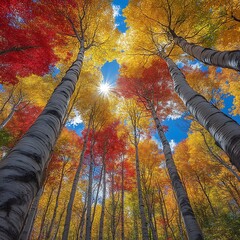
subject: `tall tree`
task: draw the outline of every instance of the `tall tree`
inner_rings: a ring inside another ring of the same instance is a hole
[[[163,151],[165,156],[167,169],[172,182],[173,187],[176,194],[180,210],[184,221],[188,236],[191,239],[203,239],[202,233],[195,218],[187,193],[182,183],[173,159],[171,150],[170,145],[164,133],[164,130],[162,126],[159,118],[157,114],[159,114],[160,118],[162,119],[170,113],[171,104],[169,104],[171,101],[171,96],[172,92],[170,91],[171,85],[171,80],[166,63],[163,61],[154,61],[151,67],[143,70],[141,78],[120,78],[119,83],[122,88],[121,93],[130,96],[135,96],[143,103],[146,108],[150,112],[155,123],[158,134],[163,145]]]
[[[169,28],[173,28],[188,32],[187,30],[192,31],[189,25],[192,21],[186,22],[184,17],[183,19],[185,26],[181,25],[174,28],[175,25],[178,21],[177,17],[170,18],[172,12],[179,13],[176,3],[179,1],[174,0],[171,6],[165,9],[161,7],[162,11],[167,11],[170,15],[165,13],[164,18],[165,23],[159,22],[156,19],[156,15],[153,21],[151,16],[147,10],[152,9],[158,13],[159,9],[154,10],[153,5],[147,6],[146,2],[142,0],[139,7],[134,0],[125,11],[129,23],[133,27],[128,30],[125,38],[129,45],[126,49],[126,54],[121,61],[132,62],[136,73],[136,67],[141,61],[145,61],[149,58],[161,55],[166,61],[169,67],[170,72],[174,82],[174,88],[188,109],[201,125],[203,125],[211,134],[214,138],[216,142],[228,155],[232,164],[236,166],[240,171],[240,165],[239,161],[240,149],[239,145],[240,127],[234,120],[228,117],[215,107],[212,105],[202,96],[189,87],[183,75],[176,65],[168,56],[172,49],[166,51],[169,53],[160,54],[162,50],[168,48],[168,40],[164,37],[162,39],[162,31],[158,32],[159,26],[162,30],[162,24],[165,25],[165,31]],[[133,18],[129,15],[134,8],[139,18],[137,22],[133,23]],[[187,1],[184,3],[188,3],[186,7],[186,12],[191,11],[193,6]],[[181,7],[180,12],[184,15],[185,9]],[[136,60],[135,56],[131,56],[132,55],[139,55],[139,60]],[[194,15],[195,22],[191,24],[196,24],[197,20]],[[173,26],[168,22],[172,19]],[[210,30],[204,27],[204,31]],[[141,25],[139,29],[137,28],[141,22]],[[131,59],[127,60],[130,54]],[[165,2],[169,4],[169,0]],[[147,65],[150,65],[149,60]],[[179,21],[181,23],[181,17]]]
[[[105,44],[107,44],[110,34],[116,32],[112,18],[111,14],[112,8],[108,1],[102,1],[98,3],[93,1],[84,3],[78,7],[79,12],[75,15],[77,18],[73,20],[69,14],[62,15],[58,8],[62,6],[60,1],[55,4],[47,5],[47,1],[36,2],[42,6],[44,11],[54,5],[54,10],[49,16],[55,18],[58,12],[60,18],[64,18],[69,25],[70,32],[77,38],[79,49],[76,59],[63,78],[62,81],[55,90],[48,102],[45,108],[34,124],[17,144],[0,163],[1,181],[1,193],[4,197],[0,201],[1,210],[0,217],[1,217],[0,226],[2,236],[7,239],[17,239],[28,210],[33,199],[40,187],[43,171],[61,129],[64,117],[65,117],[69,101],[73,92],[81,70],[85,51],[89,51],[93,47],[101,46],[102,59],[106,59],[106,49]],[[72,10],[73,5],[70,0],[68,10]],[[109,18],[107,29],[104,19]],[[99,13],[96,18],[96,10]],[[99,11],[101,5],[103,8]]]
[[[131,1],[129,5],[124,11],[128,23],[135,27],[139,27],[135,34],[141,34],[142,36],[134,41],[138,48],[144,52],[150,54],[156,54],[161,45],[165,45],[168,54],[172,54],[172,57],[180,59],[181,51],[174,46],[180,46],[186,53],[207,64],[226,68],[230,68],[239,71],[240,67],[239,63],[240,53],[236,48],[232,51],[217,51],[207,47],[216,47],[215,45],[218,39],[222,37],[221,32],[224,28],[232,28],[237,32],[239,32],[239,27],[234,24],[228,25],[228,22],[220,14],[216,14],[215,11],[220,12],[207,1],[201,2],[193,0],[187,0],[182,3],[182,1],[176,0],[154,0],[150,2],[146,0],[139,1]],[[197,43],[193,44],[188,43],[188,40]],[[202,42],[202,46],[196,45]],[[222,3],[223,7],[227,3]],[[144,38],[144,44],[141,43]],[[132,13],[134,10],[134,18]],[[227,39],[231,42],[231,39]]]
[[[176,65],[170,58],[163,55],[163,57],[166,61],[168,65],[170,73],[174,82],[174,87],[176,92],[182,100],[188,109],[200,124],[206,128],[214,138],[219,147],[221,147],[228,155],[232,164],[236,166],[240,172],[240,163],[239,159],[240,153],[240,149],[239,145],[240,141],[240,126],[231,118],[227,116],[222,112],[214,106],[207,101],[204,97],[196,92],[190,87],[186,81],[185,77],[181,71]]]
[[[198,60],[206,64],[224,68],[228,68],[233,69],[237,71],[240,71],[240,50],[230,51],[218,51],[213,49],[207,48],[205,48],[201,46],[196,44],[190,43],[183,38],[179,36],[171,29],[169,29],[170,34],[171,34],[175,44],[176,44],[183,49],[182,50]]]
[[[125,102],[123,108],[126,113],[127,118],[128,118],[130,129],[130,140],[135,149],[135,158],[136,176],[137,184],[138,198],[138,202],[141,222],[142,238],[144,240],[145,240],[149,239],[148,228],[148,224],[146,216],[145,207],[143,196],[141,180],[141,171],[140,164],[139,151],[138,147],[144,124],[146,128],[146,126],[143,119],[144,117],[144,113],[139,107],[134,99],[130,99],[126,101]]]

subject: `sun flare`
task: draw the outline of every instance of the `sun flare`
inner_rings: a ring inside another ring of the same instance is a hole
[[[107,82],[103,83],[101,83],[99,87],[99,93],[103,95],[108,96],[110,92],[111,88],[111,85]]]

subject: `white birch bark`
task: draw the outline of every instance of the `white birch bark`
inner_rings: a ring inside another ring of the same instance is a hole
[[[44,170],[61,129],[62,122],[67,111],[69,101],[74,91],[82,66],[84,54],[84,48],[82,45],[76,60],[66,73],[61,82],[54,91],[46,106],[41,114],[27,132],[12,150],[0,162],[0,233],[1,239],[8,240],[14,240],[18,239],[21,230],[29,209],[34,198],[40,188]]]

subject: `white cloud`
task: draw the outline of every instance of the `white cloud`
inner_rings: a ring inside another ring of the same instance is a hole
[[[116,22],[114,26],[115,28],[115,29],[119,26],[121,25],[117,23]]]
[[[201,62],[197,61],[198,62],[192,61],[188,61],[188,63],[191,67],[193,69],[199,69],[204,66],[203,65]]]
[[[175,147],[176,147],[177,144],[176,143],[172,138],[169,143],[170,145],[170,147],[173,153]]]
[[[116,5],[112,4],[113,12],[113,17],[115,18],[119,16],[120,16],[120,9],[121,9],[120,5]]]
[[[152,135],[152,139],[155,143],[156,141],[157,146],[158,144],[159,149],[163,149],[161,148],[163,147],[161,142],[157,137],[153,136]]]
[[[68,121],[67,125],[77,126],[78,125],[83,122],[80,114],[79,111],[78,112],[75,108],[73,111],[74,111],[75,117],[74,117]]]
[[[156,142],[160,150],[161,149],[163,148],[162,142],[157,138],[158,137],[153,136],[152,135],[152,140]],[[176,147],[177,144],[176,143],[172,138],[169,142],[170,147],[172,152],[173,152],[175,147]]]
[[[172,101],[168,101],[166,105],[166,107],[171,109],[172,111],[170,115],[168,115],[167,119],[171,119],[174,120],[180,118],[181,118],[182,114],[182,112],[178,111],[177,108],[177,103],[176,103]]]

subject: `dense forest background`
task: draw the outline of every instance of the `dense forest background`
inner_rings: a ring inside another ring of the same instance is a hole
[[[0,7],[0,152],[2,158],[0,165],[0,240],[33,239],[136,239],[196,240],[205,239],[238,240],[240,235],[240,128],[239,124],[240,104],[240,50],[240,4],[238,0],[132,0],[128,1],[90,0],[20,0],[1,0]],[[107,73],[113,78],[104,78],[103,69],[108,66]],[[169,120],[175,121],[175,128],[166,125]],[[187,123],[177,128],[178,119]],[[177,135],[180,140],[176,144],[173,140]],[[169,137],[168,130],[175,133]]]

